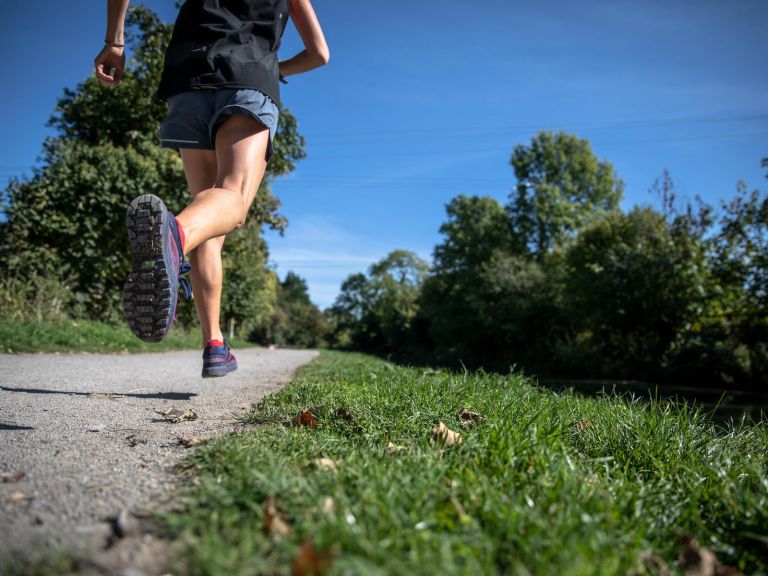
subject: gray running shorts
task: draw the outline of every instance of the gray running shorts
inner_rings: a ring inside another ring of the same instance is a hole
[[[215,149],[215,135],[218,128],[227,117],[235,115],[249,116],[259,121],[269,129],[270,136],[267,153],[267,160],[271,157],[273,150],[272,143],[277,129],[279,114],[278,108],[271,98],[257,90],[247,89],[210,89],[188,91],[177,94],[168,99],[168,112],[160,128],[161,143],[162,147],[177,149],[184,148],[207,149]]]

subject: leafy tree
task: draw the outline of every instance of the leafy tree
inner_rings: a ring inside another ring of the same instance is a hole
[[[407,351],[410,331],[418,310],[418,301],[420,290],[428,269],[428,264],[410,251],[396,250],[370,267],[368,276],[357,274],[350,276],[342,285],[340,293],[329,313],[334,325],[336,343],[348,343],[355,347],[384,354],[399,354]]]
[[[708,273],[704,244],[669,225],[664,215],[649,208],[636,208],[627,214],[613,214],[585,229],[566,253],[566,290],[577,333],[568,350],[561,350],[564,356],[571,355],[570,370],[593,375],[598,371],[607,376],[644,377],[659,376],[659,367],[667,363],[676,341],[700,316],[704,308]]]
[[[370,313],[372,301],[372,286],[364,273],[357,273],[349,276],[343,281],[338,295],[333,305],[325,312],[331,326],[331,340],[334,346],[343,348],[354,347],[366,349],[368,342],[372,341],[368,334],[369,330],[365,323],[371,320]]]
[[[370,268],[369,274],[371,282],[373,301],[371,311],[374,324],[380,328],[379,334],[374,334],[374,341],[386,353],[397,353],[402,351],[408,341],[408,335],[418,310],[418,297],[429,267],[426,262],[411,252],[403,250],[395,250]]]
[[[425,282],[420,299],[420,327],[422,331],[419,337],[425,347],[432,347],[439,361],[451,364],[461,361],[466,366],[490,365],[493,360],[500,361],[504,339],[501,333],[497,306],[501,304],[495,289],[490,286],[496,278],[496,267],[502,266],[522,250],[511,229],[508,216],[503,206],[493,198],[461,195],[452,199],[446,207],[447,221],[439,229],[444,238],[434,251],[434,269]]]
[[[52,278],[62,282],[76,294],[78,301],[90,317],[107,318],[119,316],[120,291],[128,269],[129,250],[123,224],[125,207],[132,197],[146,192],[162,196],[172,211],[177,211],[188,202],[188,193],[178,152],[160,148],[157,137],[159,125],[165,113],[165,105],[155,99],[166,44],[170,36],[171,26],[162,22],[147,7],[131,7],[127,21],[132,58],[120,84],[114,88],[103,87],[93,78],[86,79],[73,90],[67,89],[58,103],[50,122],[59,134],[43,143],[42,168],[36,169],[31,179],[11,181],[6,192],[6,221],[0,225],[0,263],[4,269],[16,275]],[[251,211],[250,220],[282,231],[287,222],[277,211],[280,202],[269,191],[269,179],[292,171],[296,161],[304,157],[304,140],[298,132],[295,117],[283,109],[275,144],[275,153]]]
[[[711,241],[717,293],[717,307],[712,307],[716,314],[709,323],[708,357],[714,356],[727,378],[762,386],[768,379],[768,194],[755,190],[749,193],[745,184],[740,182],[735,197],[729,202],[723,204],[719,232]]]
[[[545,254],[592,222],[617,209],[623,190],[623,183],[616,175],[611,164],[597,159],[594,155],[588,141],[565,133],[539,132],[529,146],[515,145],[510,162],[514,169],[517,183],[507,208],[509,213],[512,229],[537,260],[542,261]]]
[[[447,221],[439,229],[445,240],[434,249],[435,270],[439,273],[460,273],[479,267],[489,260],[495,251],[506,248],[513,249],[514,245],[508,216],[502,206],[494,198],[486,197],[459,195],[451,200],[446,207]]]
[[[231,336],[236,333],[244,337],[250,335],[251,331],[268,320],[274,312],[278,302],[278,283],[274,272],[266,267],[267,259],[267,246],[261,235],[261,228],[257,222],[251,221],[228,235],[222,259],[224,281],[221,310],[226,329]]]
[[[271,318],[254,333],[255,339],[268,344],[272,343],[305,348],[324,346],[328,328],[328,324],[322,312],[311,302],[306,281],[298,275],[292,272],[288,272],[284,280],[278,284],[276,308]]]

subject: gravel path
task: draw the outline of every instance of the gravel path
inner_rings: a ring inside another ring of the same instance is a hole
[[[124,355],[0,355],[0,499],[0,558],[9,552],[32,559],[58,549],[80,558],[96,558],[114,530],[107,521],[122,512],[129,531],[135,531],[136,516],[159,505],[178,479],[172,470],[185,454],[185,448],[179,445],[179,437],[208,437],[232,431],[235,425],[234,415],[288,382],[296,368],[317,355],[311,351],[253,349],[236,351],[240,370],[223,378],[202,380],[200,352]],[[95,573],[116,573],[115,562],[125,574],[145,574],[148,570],[136,568],[141,562],[131,555],[147,555],[148,551],[138,552],[136,542],[105,563],[111,566]],[[196,412],[197,420],[171,423],[157,413],[171,410]],[[143,536],[140,547],[152,547],[151,536]]]

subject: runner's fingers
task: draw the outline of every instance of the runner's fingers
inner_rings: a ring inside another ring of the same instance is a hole
[[[111,86],[116,84],[120,81],[123,72],[122,68],[103,63],[97,61],[95,64],[95,71],[97,79],[104,85]]]

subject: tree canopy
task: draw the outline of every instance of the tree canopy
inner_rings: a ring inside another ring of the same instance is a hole
[[[596,158],[588,141],[566,133],[539,132],[528,145],[519,144],[514,148],[510,162],[514,169],[517,185],[511,194],[508,208],[512,229],[539,261],[545,254],[559,244],[608,212],[616,210],[623,191],[623,183],[616,175],[611,164]]]

